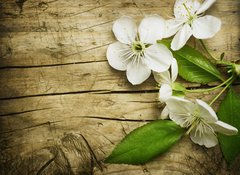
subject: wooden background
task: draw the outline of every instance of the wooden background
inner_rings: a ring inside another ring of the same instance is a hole
[[[219,147],[208,149],[195,145],[186,137],[173,147],[169,152],[142,166],[118,165],[103,164],[102,161],[126,134],[150,120],[155,120],[161,112],[161,105],[158,109],[156,84],[152,77],[140,86],[133,87],[128,83],[124,72],[114,70],[108,65],[105,55],[107,46],[115,41],[111,29],[114,20],[126,14],[133,17],[139,22],[147,14],[159,14],[165,17],[171,17],[174,0],[84,0],[0,0],[0,150],[0,174],[21,174],[42,174],[115,175],[136,175],[183,174],[235,174],[240,171],[237,161],[231,168],[227,167]],[[226,55],[226,59],[233,60],[239,59],[240,23],[239,17],[240,9],[240,0],[218,0],[207,13],[221,18],[223,26],[220,32],[213,38],[205,41],[215,56],[219,56],[223,51]],[[188,97],[197,97],[207,101],[213,98],[213,94],[192,94]],[[188,87],[198,87],[198,84],[184,84]],[[240,89],[238,85],[235,89]]]

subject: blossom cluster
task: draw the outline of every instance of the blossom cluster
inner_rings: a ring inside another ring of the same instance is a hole
[[[182,127],[187,128],[187,132],[194,143],[208,147],[214,147],[218,142],[216,132],[228,135],[236,134],[239,131],[234,127],[228,124],[218,120],[217,116],[213,109],[206,103],[201,100],[197,99],[193,102],[181,96],[174,96],[174,89],[178,73],[178,64],[171,51],[165,45],[157,43],[157,40],[161,40],[165,38],[173,37],[171,44],[171,50],[175,51],[181,49],[187,42],[192,35],[198,39],[205,39],[213,37],[221,28],[221,20],[211,15],[204,15],[205,12],[216,0],[205,0],[202,4],[195,0],[176,0],[174,7],[174,14],[175,18],[167,20],[158,15],[153,15],[145,17],[138,26],[131,17],[125,16],[115,21],[112,29],[117,41],[109,45],[106,55],[109,63],[113,68],[122,71],[126,71],[126,75],[129,82],[135,85],[141,84],[148,79],[152,71],[155,79],[160,84],[159,95],[159,101],[166,104],[159,119],[170,119]]]

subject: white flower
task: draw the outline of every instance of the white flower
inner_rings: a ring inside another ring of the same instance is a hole
[[[192,141],[197,144],[206,146],[208,148],[217,145],[218,141],[215,131],[226,135],[234,135],[239,131],[235,127],[218,120],[217,116],[213,109],[207,104],[201,100],[196,99],[196,103],[180,98],[176,97],[170,97],[166,102],[169,112],[169,118],[182,127],[188,128],[187,134],[189,134]]]
[[[172,53],[163,45],[157,44],[156,41],[162,39],[164,35],[165,31],[165,20],[159,16],[156,15],[152,16],[146,17],[141,21],[139,29],[133,20],[129,17],[123,17],[115,21],[113,28],[113,32],[115,36],[118,41],[110,45],[107,50],[107,58],[110,65],[114,68],[118,70],[125,71],[126,69],[127,79],[134,85],[139,84],[146,80],[150,75],[152,70],[157,72],[161,72],[166,71],[169,67],[172,61]]]
[[[154,78],[159,84],[160,85],[159,94],[159,100],[161,103],[165,103],[166,102],[168,98],[172,97],[173,92],[172,88],[173,84],[175,81],[177,77],[178,73],[178,67],[177,62],[175,58],[172,59],[171,70],[171,76],[170,73],[168,70],[160,73],[156,72],[153,72]],[[166,105],[162,111],[160,118],[162,119],[166,119],[168,116],[168,107],[167,109]]]
[[[169,37],[175,34],[176,32],[176,34],[173,39],[171,45],[171,49],[174,50],[178,50],[184,46],[189,38],[193,35],[196,38],[201,39],[205,39],[213,37],[220,29],[221,27],[221,20],[217,18],[210,15],[203,16],[203,12],[204,12],[216,1],[214,0],[206,0],[201,4],[196,0],[176,0],[174,8],[174,13],[175,19],[171,19],[167,21],[167,31],[166,29],[165,37]]]

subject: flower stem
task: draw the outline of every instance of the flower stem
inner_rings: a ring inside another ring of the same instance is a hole
[[[230,80],[234,77],[232,76],[225,81],[217,86],[211,88],[205,89],[196,89],[192,90],[186,89],[186,92],[193,93],[205,92],[210,91],[217,89],[226,84],[230,81],[232,81]]]
[[[231,80],[221,91],[209,104],[211,106],[223,93],[232,83],[235,79],[236,78],[232,78]],[[233,76],[232,75],[232,77],[233,77]]]
[[[219,60],[213,56],[209,51],[203,41],[204,40],[199,39],[199,41],[201,44],[203,48],[210,57],[215,60]]]

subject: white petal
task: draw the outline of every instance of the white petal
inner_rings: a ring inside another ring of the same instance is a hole
[[[210,128],[206,127],[205,130],[205,131],[202,135],[197,132],[194,130],[193,129],[190,133],[190,137],[193,142],[200,145],[203,145],[208,148],[216,146],[218,144],[218,140],[215,134]]]
[[[115,43],[109,45],[107,49],[106,56],[109,63],[112,67],[118,70],[119,70],[123,71],[127,69],[127,66],[128,62],[124,56],[124,54],[125,56],[127,51],[128,53],[129,47],[125,44],[123,44],[119,42],[115,42]]]
[[[185,113],[185,115],[181,115],[173,113],[170,112],[168,107],[169,114],[169,118],[177,124],[180,125],[180,126],[185,128],[186,126],[187,128],[186,121],[188,117]]]
[[[195,12],[199,9],[201,5],[199,1],[197,0],[196,0],[193,2],[194,6],[194,10]]]
[[[188,12],[189,11],[191,15],[193,15],[195,11],[194,6],[194,4],[192,0],[176,0],[174,7],[174,13],[175,17],[180,18],[188,18],[189,15]],[[188,10],[187,12],[186,8],[184,6],[184,3],[187,8]]]
[[[168,110],[169,108],[170,112],[174,113],[183,114],[187,114],[191,113],[194,109],[195,108],[195,104],[188,100],[182,98],[176,97],[173,97],[169,98],[166,102],[167,106],[168,104]]]
[[[223,134],[228,135],[233,135],[237,134],[238,131],[237,128],[234,127],[228,124],[221,121],[217,121],[216,123],[211,124],[211,125],[215,131],[216,131]]]
[[[201,100],[197,99],[196,98],[196,103],[198,106],[199,112],[199,116],[205,120],[206,121],[210,123],[214,123],[218,121],[218,120],[217,116],[215,112],[208,104]]]
[[[139,26],[138,32],[139,30],[140,41],[144,43],[151,44],[157,43],[156,42],[156,40],[161,40],[163,37],[165,32],[166,24],[165,26],[165,21],[162,17],[157,15],[152,15],[154,16],[145,17],[141,22]]]
[[[159,101],[163,103],[164,102],[168,101],[166,100],[169,99],[172,95],[172,89],[170,85],[166,84],[162,84],[159,91]]]
[[[165,38],[171,37],[173,35],[180,29],[185,21],[184,19],[180,18],[176,18],[174,19],[170,19],[166,21],[166,29],[164,37]]]
[[[173,96],[167,100],[166,103],[170,113],[184,116],[189,116],[195,108],[195,104],[188,100],[181,98],[177,97],[173,97]]]
[[[217,0],[205,0],[199,8],[196,13],[197,14],[203,13],[205,11],[209,8],[211,8],[209,7],[213,5],[212,4]]]
[[[170,74],[168,70],[163,72],[158,73],[160,72],[154,72],[153,70],[154,79],[160,84],[169,84],[170,86],[171,83]]]
[[[177,33],[174,37],[171,43],[171,49],[175,51],[175,50],[179,50],[180,49],[186,44],[187,40],[191,37],[192,33],[192,29],[191,28],[189,25],[189,24],[186,23]]]
[[[194,37],[198,38],[199,39],[205,39],[213,37],[221,28],[221,20],[215,17],[209,15],[205,15],[207,16],[200,17],[194,20],[193,21],[192,26],[192,30]]]
[[[168,108],[165,106],[161,113],[160,118],[161,119],[167,119],[169,114]]]
[[[153,76],[156,82],[159,83],[161,82],[160,73],[153,71]],[[166,70],[165,72],[167,72]]]
[[[140,61],[141,62],[137,63],[130,62],[127,67],[127,78],[129,81],[130,82],[134,85],[140,84],[145,81],[149,77],[151,73],[151,69],[150,69],[144,64]]]
[[[130,17],[124,16],[115,21],[113,25],[113,29],[112,29],[115,36],[117,40],[121,42],[122,43],[128,44],[132,43],[135,39],[137,35],[137,26],[135,22]]]
[[[161,44],[156,44],[149,46],[145,51],[145,61],[149,68],[153,70],[153,71],[160,72],[166,71],[170,66],[173,58],[172,54],[167,48],[167,47]]]
[[[178,66],[177,62],[175,58],[172,59],[171,70],[171,75],[172,83],[176,80],[178,73]]]
[[[170,76],[170,72],[168,70],[163,72],[154,72],[153,70],[154,79],[160,84],[167,84],[171,85],[176,79],[178,74],[178,67],[177,62],[175,58],[172,59],[171,70],[171,78]]]

